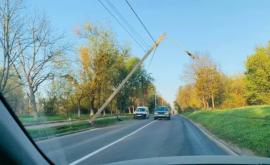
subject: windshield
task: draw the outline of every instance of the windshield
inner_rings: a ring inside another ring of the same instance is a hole
[[[140,112],[144,112],[147,111],[143,108],[139,108],[135,111]]]
[[[5,98],[31,137],[46,156],[56,164],[103,164],[127,160],[175,156],[189,156],[246,155],[270,157],[270,21],[270,1],[260,0],[223,0],[218,1],[176,0],[159,1],[155,0],[100,0],[86,1],[46,0],[42,1],[30,0],[0,0],[0,92]]]
[[[158,108],[154,111],[167,112],[168,110],[168,108],[164,107],[160,107]]]

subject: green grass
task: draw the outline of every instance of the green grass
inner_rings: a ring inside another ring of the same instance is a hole
[[[49,115],[47,116],[41,116],[36,119],[32,116],[19,116],[20,121],[25,124],[25,123],[28,124],[32,124],[44,122],[49,121],[55,121],[64,120],[66,119],[65,116],[61,115]]]
[[[270,106],[247,106],[249,107],[236,108],[232,109],[218,110],[200,111],[189,113],[184,113],[184,115],[196,122],[201,124],[209,130],[220,138],[238,145],[240,147],[251,149],[254,153],[262,156],[266,156],[270,157]]]
[[[20,115],[22,116],[18,116],[20,121],[24,124],[37,124],[45,122],[52,122],[57,121],[68,120],[68,118],[66,116],[62,115],[40,115],[36,120],[33,116],[27,115]],[[70,119],[75,120],[85,120],[89,119],[89,114],[81,114],[81,115],[79,118],[76,113],[76,115],[71,115]],[[107,115],[103,116],[102,115],[99,117],[97,118],[112,117],[110,114],[105,114]],[[129,114],[124,114],[124,116],[129,116]]]
[[[69,125],[46,128],[32,129],[27,129],[27,131],[33,139],[47,138],[63,134],[67,134],[75,132],[82,130],[88,129],[96,127],[102,127],[115,124],[120,121],[115,118],[101,118],[96,120],[94,126],[92,126],[87,122],[89,121],[83,121],[79,123]],[[132,119],[128,116],[124,116],[119,119],[124,120]]]

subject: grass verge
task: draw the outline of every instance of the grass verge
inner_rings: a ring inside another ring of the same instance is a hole
[[[114,118],[101,118],[95,121],[95,125],[93,126],[90,125],[87,121],[83,121],[79,123],[61,126],[52,127],[48,128],[28,129],[27,130],[27,131],[33,139],[37,140],[46,139],[52,137],[59,136],[76,132],[93,128],[102,127],[115,124],[119,122],[120,122],[116,117]],[[124,116],[120,117],[121,120],[125,120],[132,119],[128,116]]]
[[[62,115],[50,115],[46,116],[40,116],[40,117],[36,119],[32,116],[18,116],[21,122],[25,124],[38,124],[44,122],[57,121],[66,120],[66,118]]]
[[[68,118],[66,116],[57,114],[55,115],[48,115],[40,114],[40,115],[37,119],[32,116],[28,115],[22,115],[18,116],[20,121],[25,125],[30,125],[41,124],[54,122],[69,121],[69,118],[72,120],[87,120],[89,119],[89,115],[87,114],[81,114],[81,116],[79,117],[76,115],[72,115]],[[113,117],[109,114],[106,114],[108,115],[98,117],[98,118],[111,117]],[[129,116],[131,114],[124,114],[125,116]]]
[[[237,108],[231,109],[219,110],[203,111],[199,111],[188,113],[184,113],[185,116],[202,125],[206,128],[211,132],[223,140],[231,142],[239,147],[251,149],[254,153],[258,155],[270,157],[270,106],[251,106],[247,107]]]

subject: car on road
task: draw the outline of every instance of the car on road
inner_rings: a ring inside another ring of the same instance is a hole
[[[148,107],[142,106],[141,106],[137,107],[138,108],[134,111],[133,118],[136,119],[143,118],[144,119],[148,119],[149,117],[149,111]]]
[[[161,107],[156,108],[154,112],[154,120],[159,119],[165,119],[170,120],[171,118],[171,116],[169,108],[165,106],[161,106]]]

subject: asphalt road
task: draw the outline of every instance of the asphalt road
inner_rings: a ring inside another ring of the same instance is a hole
[[[124,121],[119,124],[112,126],[78,133],[55,138],[38,142],[38,144],[45,153],[57,164],[101,164],[125,160],[144,158],[167,156],[207,155],[228,155],[228,153],[211,140],[189,121],[183,117],[177,116],[173,116],[171,120],[155,120],[151,119],[145,120],[138,120]]]

